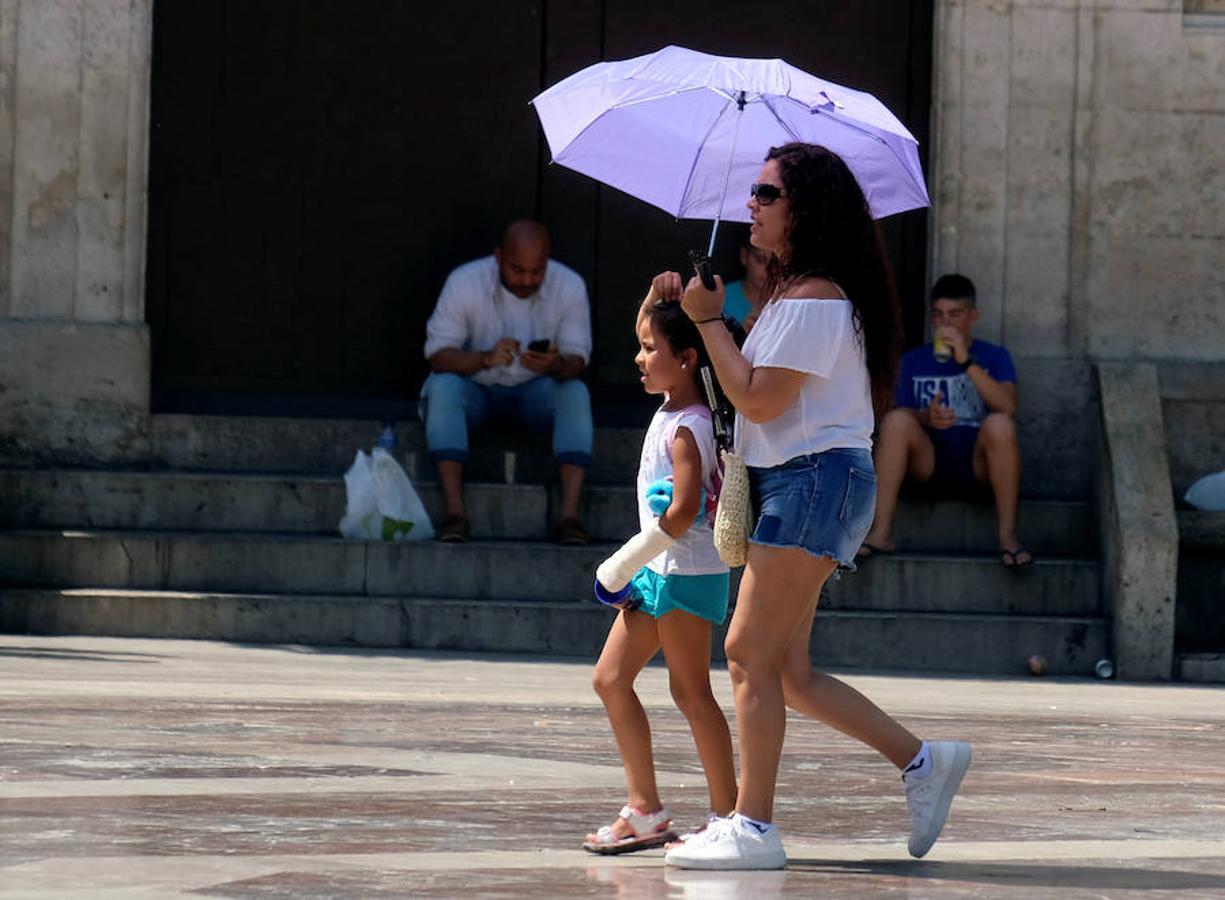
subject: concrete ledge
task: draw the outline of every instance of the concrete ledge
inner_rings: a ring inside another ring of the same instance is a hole
[[[150,348],[148,328],[143,325],[103,325],[37,321],[1,320],[0,325],[0,464],[48,463],[74,465],[147,462],[150,454],[149,399]]]
[[[1220,470],[1225,464],[1225,363],[1161,363],[1159,369],[1163,419],[1165,424],[1170,468],[1169,474],[1176,500],[1180,503],[1187,489],[1199,478]]]
[[[337,475],[64,469],[0,468],[0,527],[189,530],[335,535],[346,501],[343,480]],[[903,551],[995,555],[995,507],[985,503],[902,499],[896,524],[898,544]],[[557,486],[469,481],[464,487],[474,539],[546,540],[561,503]],[[1043,558],[1085,557],[1097,554],[1090,504],[1067,501],[1023,501],[1019,512],[1026,546]],[[622,541],[639,529],[634,487],[591,485],[583,491],[582,519],[595,541]],[[415,486],[433,521],[439,523],[445,508],[437,482],[417,481]]]
[[[612,615],[594,602],[500,601],[412,597],[303,596],[109,590],[0,589],[0,632],[189,638],[267,643],[289,643],[563,655],[595,660],[607,634]],[[1108,644],[1108,625],[1100,618],[829,611],[819,610],[810,647],[815,664],[822,667],[861,667],[1007,675],[1021,675],[1031,654],[1046,656],[1049,675],[1087,675]],[[717,630],[711,656],[721,660],[724,630]]]
[[[1201,401],[1225,403],[1225,363],[1178,363],[1164,362],[1159,364],[1159,378],[1162,401]]]
[[[199,471],[332,474],[343,473],[352,464],[357,448],[370,449],[382,431],[379,421],[365,420],[159,414],[152,417],[153,461],[159,467]],[[479,428],[470,435],[470,458],[465,470],[465,480],[511,483],[552,483],[557,476],[548,435],[494,427]],[[588,483],[612,484],[633,482],[646,423],[641,428],[605,427],[596,428],[592,465],[588,472]],[[430,462],[421,422],[399,422],[395,428],[399,443],[397,455],[414,481],[429,482],[436,477]]]
[[[1183,682],[1202,683],[1225,684],[1225,653],[1185,653],[1180,655],[1179,662],[1179,677]]]
[[[1103,552],[1103,591],[1107,613],[1112,619],[1113,650],[1119,678],[1168,680],[1173,676],[1178,546],[1178,532],[1171,489],[1157,370],[1150,364],[1101,363],[1097,368],[1101,401],[1102,461],[1099,485],[1101,544]]]
[[[1165,400],[1162,405],[1163,420],[1165,424],[1170,468],[1167,476],[1178,502],[1182,502],[1189,487],[1200,478],[1221,470],[1225,465],[1225,402],[1201,400]]]
[[[0,532],[0,583],[67,588],[77,587],[165,591],[437,597],[494,601],[589,601],[594,570],[616,544],[571,548],[531,541],[475,541],[467,544],[359,542],[324,536],[79,530],[16,530]],[[994,557],[925,557],[900,555],[871,561],[860,574],[846,577],[829,591],[830,608],[908,612],[931,612],[1096,615],[1099,609],[1099,577],[1093,562],[1041,560],[1023,573],[1006,572]]]

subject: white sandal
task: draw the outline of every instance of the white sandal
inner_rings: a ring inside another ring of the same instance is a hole
[[[659,847],[678,838],[670,828],[671,815],[665,806],[655,813],[644,813],[627,805],[619,811],[619,818],[627,823],[631,833],[618,838],[611,825],[601,826],[596,833],[589,836],[582,846],[587,851],[603,855],[612,855]]]

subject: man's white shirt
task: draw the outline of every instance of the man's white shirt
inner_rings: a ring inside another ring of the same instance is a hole
[[[515,338],[523,350],[534,340],[548,339],[556,344],[560,354],[581,356],[585,364],[589,359],[592,345],[589,304],[585,285],[578,273],[558,262],[549,259],[541,288],[529,298],[520,299],[502,285],[495,257],[489,256],[458,266],[448,277],[426,327],[425,355],[427,359],[443,348],[454,348],[470,352],[488,351],[503,337]],[[483,370],[471,376],[480,384],[514,386],[538,377],[516,358],[510,365]]]

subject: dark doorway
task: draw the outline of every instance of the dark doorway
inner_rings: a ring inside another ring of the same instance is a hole
[[[451,267],[489,252],[503,222],[520,215],[538,216],[554,230],[554,255],[584,275],[592,295],[595,350],[590,378],[598,397],[633,392],[631,315],[650,274],[683,263],[686,248],[704,245],[710,224],[682,221],[551,164],[529,100],[537,91],[599,58],[627,58],[674,42],[715,53],[783,57],[799,67],[879,95],[926,147],[930,100],[932,1],[865,0],[855,5],[784,0],[751,17],[743,4],[683,0],[665,5],[638,0],[467,4],[462,10],[390,0],[219,0],[207,3],[155,3],[147,312],[153,340],[154,410],[362,416],[391,411],[407,415],[427,368],[421,353],[425,321]],[[912,336],[921,336],[927,216],[916,211],[885,222]],[[722,271],[732,271],[738,233],[731,227],[720,235]]]

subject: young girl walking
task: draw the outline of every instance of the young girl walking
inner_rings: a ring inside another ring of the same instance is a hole
[[[637,493],[641,530],[596,569],[597,597],[619,609],[595,668],[593,686],[605,706],[625,768],[629,798],[614,822],[589,835],[582,846],[593,853],[614,854],[656,847],[677,839],[656,786],[649,722],[633,686],[637,675],[662,647],[668,670],[672,697],[688,721],[705,772],[713,814],[726,817],[734,809],[737,792],[728,723],[712,693],[709,676],[712,626],[722,624],[728,609],[729,575],[712,542],[713,500],[717,493],[718,463],[709,407],[703,402],[698,373],[705,359],[699,334],[676,300],[681,294],[680,276],[672,271],[655,277],[639,311],[636,330],[640,348],[635,359],[645,391],[665,398],[652,419],[644,441],[637,478]]]

